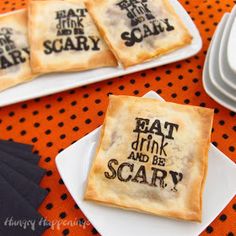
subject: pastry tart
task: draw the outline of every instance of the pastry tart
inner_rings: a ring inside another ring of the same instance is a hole
[[[46,73],[60,71],[78,71],[87,70],[100,67],[117,66],[117,61],[101,37],[96,27],[88,13],[83,1],[84,0],[72,1],[50,0],[52,1],[30,1],[28,11],[29,19],[29,39],[31,47],[31,67],[34,72]]]
[[[31,80],[34,76],[31,70],[29,62],[29,48],[27,36],[28,36],[27,29],[27,15],[26,10],[20,10],[14,12],[5,14],[0,16],[0,91],[4,90],[8,88],[27,81]]]
[[[158,101],[154,99],[133,97],[129,96],[115,96],[111,95],[109,99],[109,103],[98,146],[89,175],[84,199],[93,201],[128,210],[133,210],[156,215],[185,220],[196,221],[201,221],[202,215],[202,198],[204,185],[207,173],[208,153],[213,117],[213,110],[206,108]]]
[[[87,0],[86,3],[87,8],[107,43],[117,58],[124,67],[128,67],[167,53],[189,44],[191,43],[192,37],[173,8],[167,0]]]

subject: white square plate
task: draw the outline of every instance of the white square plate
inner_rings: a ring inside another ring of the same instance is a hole
[[[100,132],[100,127],[92,132],[69,147],[59,154],[56,158],[56,164],[60,174],[68,190],[78,205],[90,221],[103,236],[130,236],[134,235],[139,236],[149,235],[174,236],[195,236],[200,234],[214,219],[233,197],[236,192],[236,165],[220,151],[211,144],[209,154],[209,163],[208,174],[203,199],[203,219],[202,223],[198,223],[181,221],[129,211],[122,210],[93,203],[93,202],[83,200],[85,185],[93,155],[95,151]],[[151,91],[144,96],[146,97],[162,100],[155,92]]]
[[[185,59],[194,55],[201,49],[202,45],[202,41],[199,33],[196,27],[191,18],[185,10],[177,0],[169,0],[179,16],[182,20],[188,29],[190,33],[193,37],[192,43],[185,47],[147,62],[125,69],[120,67],[114,68],[102,68],[83,72],[67,73],[57,73],[48,75],[44,75],[34,80],[27,83],[21,84],[15,87],[6,90],[0,93],[0,107],[27,100],[59,92],[81,86],[105,80],[111,78],[120,76],[155,67]]]

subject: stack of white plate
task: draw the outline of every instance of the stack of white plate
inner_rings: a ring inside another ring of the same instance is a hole
[[[205,62],[203,73],[203,85],[208,95],[212,97],[216,101],[223,106],[231,110],[236,112],[236,5],[230,13],[225,13],[220,22],[214,34],[213,38],[209,47]]]

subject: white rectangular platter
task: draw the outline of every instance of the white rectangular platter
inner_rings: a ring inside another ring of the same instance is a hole
[[[56,158],[56,164],[60,174],[68,190],[80,208],[102,236],[130,236],[134,235],[139,236],[149,236],[154,235],[159,236],[198,236],[214,219],[223,209],[233,197],[236,192],[236,165],[226,156],[211,144],[209,152],[209,160],[208,173],[203,198],[203,217],[201,223],[181,221],[129,211],[119,209],[97,204],[92,202],[83,200],[84,192],[89,170],[95,151],[100,132],[100,127],[95,130],[72,145],[60,153]],[[151,91],[144,96],[146,97],[164,100],[155,93]]]
[[[43,75],[39,77],[34,80],[14,87],[6,90],[0,93],[0,107],[31,99],[38,97],[44,96],[55,93],[89,84],[105,80],[111,78],[120,76],[132,73],[150,68],[156,67],[181,60],[185,59],[194,55],[201,49],[202,45],[202,41],[199,33],[196,27],[191,18],[185,10],[177,0],[170,0],[170,2],[173,6],[193,37],[192,43],[185,47],[160,57],[144,63],[125,69],[120,67],[114,68],[102,68],[83,72],[67,73],[57,73],[48,75]]]

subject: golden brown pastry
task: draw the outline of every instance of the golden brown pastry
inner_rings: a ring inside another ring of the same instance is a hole
[[[21,10],[5,14],[0,16],[0,91],[4,90],[8,88],[24,82],[28,81],[36,75],[33,75],[29,64],[29,48],[27,36],[27,15],[26,10]]]
[[[192,38],[173,8],[167,0],[87,0],[86,5],[100,32],[115,55],[125,68],[153,58],[187,45],[191,42]]]
[[[99,34],[96,27],[88,13],[84,5],[83,0],[73,1],[50,0],[52,1],[31,1],[29,4],[28,15],[29,13],[29,38],[31,50],[31,66],[33,71],[43,73],[62,71],[78,71],[91,69],[100,67],[115,66],[117,65],[117,61]]]
[[[213,110],[200,107],[158,101],[154,99],[125,96],[110,96],[109,103],[96,154],[89,174],[87,186],[85,194],[85,199],[94,201],[129,210],[134,210],[157,215],[168,217],[194,221],[201,221],[202,213],[202,194],[207,171],[208,153],[213,116]]]

